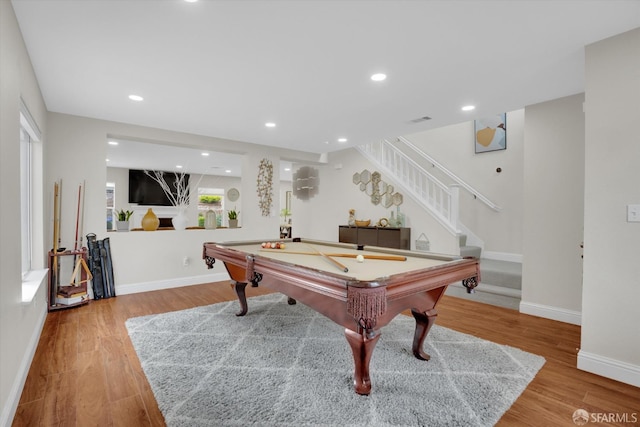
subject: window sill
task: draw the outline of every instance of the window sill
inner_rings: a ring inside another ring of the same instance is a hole
[[[33,300],[41,285],[44,284],[47,276],[48,269],[43,269],[41,270],[33,270],[28,273],[26,277],[22,282],[22,304],[30,304]]]

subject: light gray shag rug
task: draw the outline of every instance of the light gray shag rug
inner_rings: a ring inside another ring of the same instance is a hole
[[[410,317],[400,315],[384,328],[373,354],[371,365],[372,393],[368,396],[356,395],[352,385],[353,359],[342,327],[300,303],[290,307],[281,293],[249,298],[249,313],[243,317],[234,316],[240,305],[234,301],[180,311],[128,319],[126,326],[145,373],[168,426],[489,426],[494,425],[524,390],[545,362],[545,358],[434,325],[425,343],[425,351],[431,355],[431,361],[420,361],[413,356],[411,349],[415,321]]]

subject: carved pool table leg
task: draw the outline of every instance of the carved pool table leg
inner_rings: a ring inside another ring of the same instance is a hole
[[[380,335],[374,331],[368,338],[366,333],[359,333],[345,328],[345,336],[351,347],[353,355],[355,368],[354,375],[354,386],[356,393],[363,395],[369,395],[371,390],[371,382],[369,372],[369,366],[372,354]]]
[[[287,301],[288,305],[295,305],[297,302],[294,298],[288,297]]]
[[[411,312],[416,321],[416,326],[412,348],[413,353],[416,358],[427,361],[430,359],[430,355],[423,351],[423,344],[426,337],[433,324],[434,324],[437,313],[435,309],[429,310],[423,313],[412,309]]]
[[[241,311],[236,313],[236,316],[244,316],[248,311],[248,307],[245,290],[247,283],[243,282],[232,281],[233,286],[239,301],[241,307]]]

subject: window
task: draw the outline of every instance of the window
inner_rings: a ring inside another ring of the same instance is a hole
[[[204,188],[198,187],[198,225],[203,228],[205,220],[205,213],[210,209],[214,211],[216,215],[216,219],[217,227],[221,227],[224,213],[224,189],[216,188]]]
[[[106,220],[107,230],[111,230],[115,229],[114,226],[114,222],[116,217],[115,208],[115,183],[107,182],[106,187]]]
[[[47,269],[44,268],[44,259],[42,255],[44,251],[44,232],[43,228],[44,209],[42,205],[43,195],[43,166],[41,136],[41,132],[21,99],[20,112],[19,135],[20,153],[19,164],[20,174],[21,260],[22,282],[22,303],[31,303],[38,290],[46,281],[46,275]]]
[[[22,275],[24,279],[28,273],[32,268],[32,247],[33,238],[32,225],[33,221],[32,210],[32,165],[31,138],[27,130],[21,125],[20,132],[20,185],[21,203],[20,207],[21,211],[21,249]]]

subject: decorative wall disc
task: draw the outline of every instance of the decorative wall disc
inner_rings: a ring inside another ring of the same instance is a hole
[[[229,201],[234,202],[238,200],[240,195],[239,190],[235,188],[230,188],[227,193],[227,197]]]

